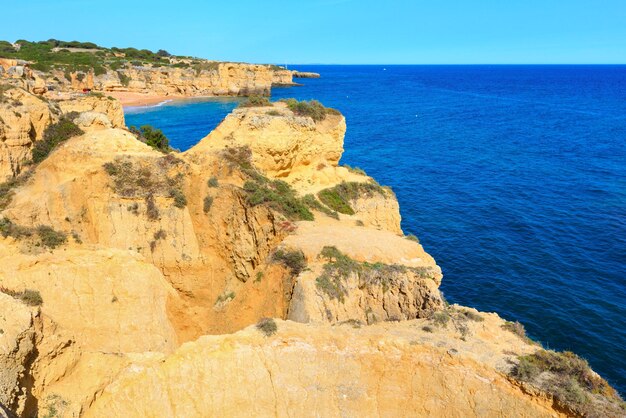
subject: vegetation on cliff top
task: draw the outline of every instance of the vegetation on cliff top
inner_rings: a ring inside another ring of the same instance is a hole
[[[17,240],[21,240],[24,239],[32,241],[35,246],[53,249],[59,247],[67,242],[67,236],[63,231],[58,231],[47,225],[40,225],[36,228],[28,227],[15,224],[9,218],[2,218],[0,221],[0,234],[4,237],[11,237]]]
[[[252,152],[249,147],[245,146],[239,147],[228,147],[221,152],[221,156],[228,162],[230,166],[238,168],[248,179],[244,184],[243,188],[247,194],[247,201],[251,206],[255,206],[263,204],[280,213],[291,220],[305,220],[310,221],[314,220],[314,216],[303,199],[297,196],[296,192],[290,185],[283,181],[279,180],[270,180],[255,169],[252,163]]]
[[[238,107],[263,107],[272,106],[272,104],[268,98],[266,97],[254,95],[243,100],[239,103]]]
[[[310,117],[315,121],[321,121],[325,119],[327,115],[338,115],[342,114],[338,110],[326,107],[316,100],[306,101],[299,101],[292,98],[280,100],[286,103],[288,108],[295,114],[299,116],[306,116]]]
[[[145,143],[155,149],[165,153],[173,151],[173,149],[169,145],[169,140],[160,129],[157,129],[149,125],[143,125],[138,129],[134,126],[130,126],[130,131],[136,136],[138,140]]]
[[[43,300],[38,290],[26,289],[22,291],[17,291],[5,288],[0,286],[0,292],[8,295],[16,299],[29,306],[39,306],[43,304]]]
[[[347,182],[343,182],[333,187],[321,190],[318,194],[319,200],[330,209],[337,212],[348,215],[355,215],[355,213],[349,202],[362,197],[372,198],[376,193],[386,196],[386,189],[375,183]]]
[[[25,172],[0,184],[0,210],[5,209],[10,203],[13,197],[15,189],[25,184],[32,174],[31,169]]]
[[[44,132],[42,140],[35,142],[31,152],[32,152],[32,159],[33,163],[39,163],[45,159],[58,145],[73,137],[81,135],[84,133],[72,120],[75,114],[69,113],[69,114],[62,116],[57,123],[49,125]]]
[[[216,71],[219,63],[192,57],[182,56],[175,56],[164,50],[154,52],[147,49],[125,48],[106,48],[90,42],[68,41],[50,39],[46,41],[32,42],[25,40],[16,41],[17,49],[12,43],[5,41],[0,41],[0,57],[24,60],[32,62],[31,68],[46,72],[57,69],[67,72],[69,77],[69,72],[87,72],[93,69],[95,75],[105,74],[107,70],[116,70],[129,65],[138,66],[190,68],[195,70],[197,75],[203,71]],[[269,66],[273,70],[283,67]]]
[[[617,392],[601,377],[590,368],[587,361],[568,351],[562,352],[541,349],[532,354],[519,357],[518,363],[512,370],[510,374],[515,379],[532,384],[552,395],[561,406],[583,416],[588,417],[620,416],[624,414],[625,404]]]
[[[271,336],[277,332],[278,328],[276,323],[274,319],[270,318],[263,318],[257,323],[256,328],[263,333],[267,337]]]
[[[161,196],[172,199],[174,207],[182,208],[186,206],[187,200],[182,189],[184,176],[180,170],[184,169],[184,163],[172,154],[168,154],[158,159],[146,159],[140,162],[135,162],[118,156],[114,161],[105,163],[103,168],[114,182],[110,185],[119,196],[130,198],[144,198],[146,205],[146,214],[150,220],[158,220],[159,212],[154,197]]]
[[[287,268],[291,271],[292,275],[296,276],[300,274],[306,267],[306,259],[303,252],[299,250],[293,250],[277,249],[272,255],[272,261],[283,264]]]
[[[323,272],[316,280],[316,287],[331,298],[344,302],[347,293],[347,289],[344,283],[352,274],[357,275],[361,286],[381,286],[384,294],[389,290],[395,277],[399,274],[413,273],[422,279],[433,278],[433,273],[431,267],[411,267],[395,264],[391,265],[379,262],[374,263],[362,262],[356,261],[344,254],[334,246],[324,246],[318,257],[327,260],[323,268]]]

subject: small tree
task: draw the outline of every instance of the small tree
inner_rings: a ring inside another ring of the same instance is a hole
[[[153,148],[163,152],[167,152],[171,151],[168,138],[164,134],[160,129],[157,129],[149,125],[142,125],[139,131],[134,125],[130,130],[133,134],[138,135],[140,140]]]

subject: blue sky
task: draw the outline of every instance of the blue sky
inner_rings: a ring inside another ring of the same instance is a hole
[[[12,41],[19,39],[38,40],[50,39],[92,41],[105,46],[131,46],[153,50],[164,49],[177,54],[224,60],[275,63],[402,64],[525,63],[626,63],[626,0],[409,0],[335,0],[301,1],[273,0],[201,1],[197,0],[151,1],[31,0],[11,3],[11,7],[4,7],[0,38]]]

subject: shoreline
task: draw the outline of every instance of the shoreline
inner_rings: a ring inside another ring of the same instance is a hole
[[[184,96],[172,96],[127,92],[106,92],[106,94],[117,99],[121,103],[123,107],[137,107],[157,105],[161,103],[168,102],[179,99],[184,99]]]
[[[122,92],[108,92],[108,95],[119,101],[124,109],[137,109],[159,107],[159,106],[174,102],[186,102],[210,100],[227,99],[233,100],[244,98],[240,96],[211,96],[205,95],[191,96],[169,95],[156,95],[140,93]]]

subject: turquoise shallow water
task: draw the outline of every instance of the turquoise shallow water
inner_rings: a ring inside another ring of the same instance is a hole
[[[301,66],[299,70],[320,72],[323,78],[300,80],[305,86],[273,90],[273,97],[315,98],[345,113],[348,125],[343,162],[364,169],[381,183],[392,186],[399,198],[404,232],[416,234],[445,271],[442,289],[449,300],[487,311],[496,311],[508,319],[524,322],[530,335],[550,348],[572,350],[588,359],[592,366],[626,395],[626,155],[626,66]],[[127,125],[151,124],[163,130],[176,148],[187,149],[208,133],[237,104],[235,99],[168,104],[157,108],[127,110]]]

